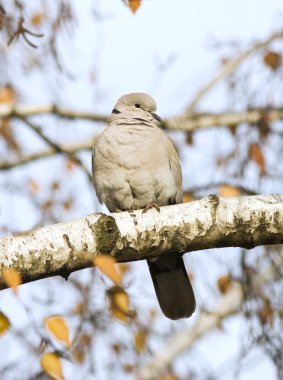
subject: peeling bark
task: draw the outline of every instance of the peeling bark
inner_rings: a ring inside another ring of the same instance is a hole
[[[28,232],[0,238],[0,288],[6,287],[1,274],[4,267],[14,268],[22,277],[23,283],[58,274],[66,278],[73,271],[92,266],[93,257],[102,254],[111,254],[120,262],[138,260],[167,254],[181,254],[192,251],[205,249],[236,246],[250,249],[256,246],[270,244],[283,244],[283,195],[252,196],[229,198],[219,198],[215,194],[197,201],[171,206],[162,207],[160,213],[155,210],[151,210],[145,214],[140,210],[130,212],[114,213],[109,215],[99,214],[93,214],[78,220],[49,226]]]

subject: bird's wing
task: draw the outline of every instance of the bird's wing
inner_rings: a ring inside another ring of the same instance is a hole
[[[176,203],[181,203],[183,202],[182,181],[182,176],[181,167],[178,155],[173,143],[171,139],[167,136],[167,151],[169,162],[171,173],[173,174],[175,181],[177,190],[176,197]]]

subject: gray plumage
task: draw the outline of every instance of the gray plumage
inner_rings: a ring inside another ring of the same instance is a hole
[[[183,202],[181,168],[177,153],[171,140],[159,127],[160,118],[155,114],[156,104],[150,96],[142,93],[132,93],[121,97],[115,105],[107,127],[98,138],[93,151],[92,165],[95,190],[100,201],[105,203],[110,212],[141,209],[154,202],[160,206],[179,203]],[[148,261],[150,271],[159,303],[164,314],[171,319],[177,319],[190,316],[195,311],[195,300],[192,288],[186,272],[182,258],[171,255]]]

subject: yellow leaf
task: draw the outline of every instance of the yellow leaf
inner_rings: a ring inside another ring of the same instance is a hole
[[[66,345],[69,349],[71,345],[69,335],[69,329],[65,321],[61,318],[57,316],[53,316],[45,319],[45,326],[53,336]]]
[[[61,363],[60,358],[57,354],[53,352],[48,352],[50,353],[45,353],[41,358],[40,362],[42,369],[52,378],[50,379],[59,380],[64,380],[64,376],[63,376]]]
[[[134,14],[140,6],[141,4],[141,0],[128,0],[129,7]]]
[[[8,318],[4,313],[0,311],[0,335],[2,335],[7,332],[7,331],[10,327],[11,326],[10,322]]]
[[[120,287],[116,286],[111,288],[110,288],[107,293],[108,296],[109,306],[111,312],[114,317],[125,323],[128,323],[129,321],[130,312],[129,307],[129,300],[128,295],[124,289]]]
[[[18,272],[11,268],[4,268],[3,272],[3,276],[4,280],[8,287],[12,288],[12,289],[16,294],[17,292],[17,286],[21,284],[22,282],[20,274]]]
[[[121,285],[122,279],[121,273],[119,272],[117,267],[115,266],[116,262],[116,261],[112,256],[106,255],[102,255],[95,258],[94,259],[94,265],[98,267],[102,273],[103,273],[112,280],[115,284],[120,285]]]
[[[143,329],[143,330],[138,331],[134,336],[134,344],[136,351],[138,354],[142,353],[145,349],[146,342],[148,334],[146,330]]]
[[[218,191],[219,195],[220,196],[227,197],[240,196],[241,194],[241,190],[240,192],[239,188],[225,184],[220,186]]]

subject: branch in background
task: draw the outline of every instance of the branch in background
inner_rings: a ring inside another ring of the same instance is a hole
[[[83,170],[87,176],[90,182],[92,182],[92,175],[82,161],[73,153],[63,150],[61,146],[56,143],[55,143],[48,137],[43,133],[41,128],[35,125],[25,118],[21,118],[22,121],[27,125],[44,141],[57,153],[63,153],[73,160],[73,162],[79,165]]]
[[[185,116],[171,118],[165,119],[164,124],[165,128],[172,130],[179,130],[188,132],[193,131],[204,128],[224,126],[233,126],[238,125],[243,123],[250,124],[259,124],[262,120],[267,118],[269,122],[283,120],[283,108],[274,108],[269,110],[265,109],[252,109],[241,112],[233,113],[207,114],[197,114]]]
[[[280,31],[273,34],[265,40],[254,45],[247,50],[243,52],[233,59],[228,61],[225,65],[222,66],[220,70],[215,77],[201,88],[198,92],[188,108],[186,112],[188,114],[192,114],[194,111],[197,105],[204,96],[216,85],[224,79],[233,72],[236,68],[238,66],[246,59],[252,54],[259,50],[260,50],[267,46],[272,42],[277,39],[283,38],[283,31]]]
[[[32,153],[18,159],[13,160],[5,162],[0,162],[0,170],[6,170],[37,160],[52,156],[58,152],[58,150],[54,148],[48,148],[50,149],[43,150],[39,152]],[[82,150],[90,150],[96,142],[97,136],[96,137],[87,139],[78,143],[58,144],[59,149],[66,154],[73,154],[78,152]]]
[[[188,132],[203,128],[207,128],[217,126],[232,126],[244,123],[253,124],[259,124],[263,120],[270,122],[278,120],[283,120],[283,109],[253,109],[238,113],[210,114],[196,114],[191,116],[187,116],[165,119],[163,122],[163,128],[171,130],[179,130]],[[57,108],[51,105],[34,107],[32,106],[20,106],[13,108],[12,106],[0,105],[0,117],[15,117],[19,119],[27,121],[26,117],[36,115],[47,113],[51,113],[63,118],[76,119],[84,119],[102,122],[106,122],[108,118],[106,115],[101,115]],[[91,149],[94,144],[95,138],[75,144],[71,143],[67,144],[48,143],[54,148],[27,155],[15,160],[4,162],[0,162],[0,170],[6,170],[42,158],[51,156],[57,153],[73,154],[84,149]]]
[[[109,116],[85,112],[76,111],[59,107],[55,105],[51,104],[39,106],[22,105],[4,104],[0,104],[0,117],[4,117],[19,118],[32,116],[36,115],[47,114],[52,114],[63,118],[76,119],[83,119],[95,121],[105,122],[108,120]]]
[[[141,369],[137,376],[137,380],[155,380],[161,378],[163,374],[165,374],[172,365],[173,362],[179,355],[193,347],[193,345],[208,333],[219,328],[221,326],[221,322],[228,317],[235,315],[239,312],[243,303],[244,299],[243,289],[241,284],[237,282],[231,282],[226,293],[221,296],[214,310],[210,311],[202,310],[198,316],[194,324],[187,329],[181,331],[168,341],[164,348],[152,358],[148,364]],[[274,281],[278,273],[272,265],[262,273],[253,273],[251,279],[255,286],[256,290],[268,283]],[[283,255],[278,264],[278,266],[282,265],[283,259]]]
[[[23,282],[27,282],[50,276],[59,275],[67,278],[70,273],[83,268],[92,266],[93,257],[102,254],[111,254],[120,262],[137,260],[171,254],[176,255],[187,252],[211,248],[230,247],[238,247],[253,248],[254,246],[283,243],[283,195],[270,195],[266,196],[252,196],[228,198],[219,198],[215,196],[209,196],[198,201],[170,206],[162,207],[160,213],[153,209],[143,215],[141,210],[130,212],[113,213],[109,215],[95,214],[71,222],[57,224],[20,234],[0,238],[0,288],[6,287],[2,274],[3,268],[7,267],[15,270],[21,275]]]

